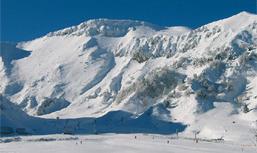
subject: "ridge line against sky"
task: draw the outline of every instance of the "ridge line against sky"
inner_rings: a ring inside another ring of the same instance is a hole
[[[65,28],[70,26],[75,25],[90,19],[104,18],[113,19],[126,19],[146,21],[156,25],[165,26],[185,26],[193,29],[208,23],[221,19],[229,17],[243,11],[256,14],[257,0],[212,0],[208,1],[204,0],[138,0],[1,0],[1,22],[0,26],[1,32],[1,41],[15,41],[13,42],[30,40],[44,35],[50,32]]]

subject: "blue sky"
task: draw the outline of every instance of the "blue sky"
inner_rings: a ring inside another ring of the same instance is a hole
[[[1,0],[1,41],[19,41],[30,40],[38,37],[50,32],[70,26],[78,24],[86,20],[96,18],[125,19],[133,19],[146,21],[163,26],[174,26],[178,25],[187,26],[191,28],[195,28],[207,23],[220,19],[225,18],[243,11],[247,11],[252,13],[256,13],[256,6],[257,8],[256,0]]]

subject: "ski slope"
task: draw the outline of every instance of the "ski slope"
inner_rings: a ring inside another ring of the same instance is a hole
[[[199,141],[196,144],[195,141],[187,139],[173,139],[169,136],[155,135],[147,135],[135,134],[125,135],[109,134],[107,135],[90,135],[82,136],[78,135],[74,136],[52,135],[46,136],[34,136],[20,137],[21,140],[17,142],[0,143],[0,153],[11,153],[15,152],[24,153],[34,153],[35,151],[39,153],[68,153],[72,152],[81,153],[88,152],[99,153],[114,152],[137,153],[154,153],[158,152],[167,153],[219,153],[223,152],[228,153],[240,153],[244,152],[249,153],[255,153],[257,148],[253,144],[248,144],[228,142],[211,142]]]
[[[19,134],[14,130],[23,129],[26,134],[59,134],[67,132],[76,134],[111,133],[125,134],[132,133],[170,134],[179,132],[181,136],[193,138],[196,132],[201,139],[223,139],[227,141],[240,142],[255,141],[257,125],[257,16],[246,12],[242,12],[231,17],[210,23],[195,29],[190,29],[186,27],[161,27],[142,21],[101,19],[89,20],[78,25],[50,33],[30,41],[15,43],[1,42],[0,67],[0,74],[1,126],[9,130],[12,135]]]

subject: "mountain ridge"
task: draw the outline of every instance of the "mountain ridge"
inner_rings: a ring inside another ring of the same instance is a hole
[[[234,119],[239,123],[239,127],[251,129],[256,117],[257,99],[256,91],[257,65],[257,15],[243,12],[234,16],[208,24],[192,30],[184,27],[156,28],[152,25],[141,21],[100,19],[87,21],[75,26],[54,32],[47,35],[31,41],[18,43],[15,47],[29,53],[15,60],[11,61],[10,74],[6,73],[7,68],[4,64],[5,57],[1,53],[0,76],[1,80],[0,93],[10,101],[16,103],[18,107],[30,115],[50,119],[58,117],[64,118],[100,117],[113,111],[124,111],[139,116],[151,108],[154,109],[148,114],[154,118],[174,122],[180,122],[185,125],[191,125],[185,129],[184,133],[189,133],[195,130],[201,130],[200,135],[204,137],[218,137],[225,134],[220,131],[230,127],[231,133],[226,134],[226,139],[238,139],[244,136],[243,131],[237,131],[228,123],[220,123],[223,117],[227,120]],[[209,123],[205,116],[216,112],[223,115],[218,115],[217,119]],[[1,50],[5,49],[6,44],[1,43]],[[216,128],[213,123],[223,124]],[[222,106],[231,112],[222,111]],[[214,131],[212,136],[208,131]],[[238,138],[232,138],[235,133]],[[237,115],[230,115],[233,111]]]

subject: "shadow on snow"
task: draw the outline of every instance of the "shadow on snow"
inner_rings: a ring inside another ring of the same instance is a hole
[[[27,114],[20,110],[12,103],[6,99],[2,96],[0,98],[4,99],[1,105],[1,128],[7,128],[12,129],[12,135],[19,134],[58,134],[62,133],[69,134],[90,134],[113,133],[141,133],[164,134],[172,134],[183,131],[186,127],[184,124],[178,123],[161,120],[157,118],[152,115],[153,111],[153,107],[150,107],[149,109],[139,116],[136,116],[131,113],[119,110],[110,112],[98,118],[88,117],[69,119],[48,119],[37,117],[28,116]],[[4,134],[2,129],[2,134]]]

